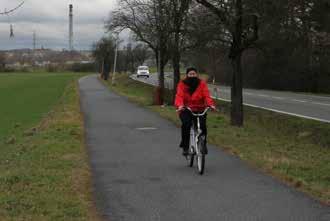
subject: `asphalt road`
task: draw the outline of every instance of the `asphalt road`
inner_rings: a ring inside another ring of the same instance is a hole
[[[330,208],[319,203],[304,194],[284,185],[270,177],[254,170],[234,156],[229,155],[214,146],[209,146],[209,154],[206,160],[206,170],[203,176],[197,174],[196,169],[187,167],[178,147],[180,131],[170,121],[160,118],[157,114],[131,103],[126,99],[111,92],[99,82],[96,76],[90,76],[80,79],[81,105],[85,120],[86,140],[92,171],[93,182],[97,206],[105,220],[114,221],[235,221],[330,221]]]
[[[315,120],[330,123],[330,96],[318,96],[299,93],[285,92],[265,90],[243,89],[243,101],[245,105],[269,110],[281,113]],[[231,92],[229,87],[209,85],[210,91],[214,98],[227,101],[231,101]],[[136,76],[132,76],[133,79],[139,80],[149,84],[158,85],[158,79],[157,74],[152,74],[149,79],[145,78],[136,78]],[[173,88],[172,80],[169,76],[172,74],[166,72],[166,87]]]

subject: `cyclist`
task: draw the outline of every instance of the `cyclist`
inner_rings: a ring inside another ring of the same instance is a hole
[[[210,107],[212,110],[216,110],[214,102],[210,96],[208,87],[206,82],[200,79],[196,68],[191,67],[186,70],[186,78],[180,81],[177,87],[177,91],[175,99],[175,105],[178,111],[180,118],[182,122],[181,133],[182,138],[181,140],[180,147],[183,148],[183,155],[186,156],[188,155],[190,135],[190,129],[192,124],[192,120],[195,120],[190,111],[184,108],[189,107],[192,111],[197,112],[203,112],[206,107]],[[200,118],[200,125],[202,132],[206,139],[207,132],[206,123],[206,115]],[[205,144],[205,154],[207,154],[206,142]]]

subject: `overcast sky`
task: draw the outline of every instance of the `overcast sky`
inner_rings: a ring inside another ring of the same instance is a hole
[[[110,11],[116,7],[117,0],[30,0],[25,0],[25,4],[9,16],[0,16],[0,50],[23,48],[33,48],[33,31],[36,31],[37,39],[37,47],[57,49],[68,48],[68,38],[69,34],[68,29],[68,7],[69,3],[73,3],[74,19],[74,45],[75,49],[90,49],[92,44],[103,36],[105,32],[104,27],[104,22],[108,17]],[[8,10],[19,4],[23,0],[0,0],[0,11]],[[15,37],[9,39],[10,29],[10,23],[13,23]]]

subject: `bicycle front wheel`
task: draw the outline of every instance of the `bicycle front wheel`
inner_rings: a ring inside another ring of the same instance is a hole
[[[197,165],[198,171],[200,175],[203,175],[205,167],[205,156],[204,154],[200,154],[198,155],[197,156]]]
[[[202,175],[204,173],[205,165],[205,157],[204,146],[205,144],[204,139],[206,138],[202,137],[201,137],[198,142],[197,144],[198,146],[199,151],[197,152],[200,152],[196,155],[197,161],[197,168],[200,175]]]
[[[189,167],[193,167],[195,154],[190,154],[189,157],[189,162],[188,160],[189,164]]]

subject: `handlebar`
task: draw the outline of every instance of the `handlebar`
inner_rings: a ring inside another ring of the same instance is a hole
[[[205,109],[202,113],[198,114],[193,112],[189,107],[185,107],[185,109],[189,110],[192,114],[193,116],[198,117],[204,116],[210,109],[210,107],[205,108]]]

